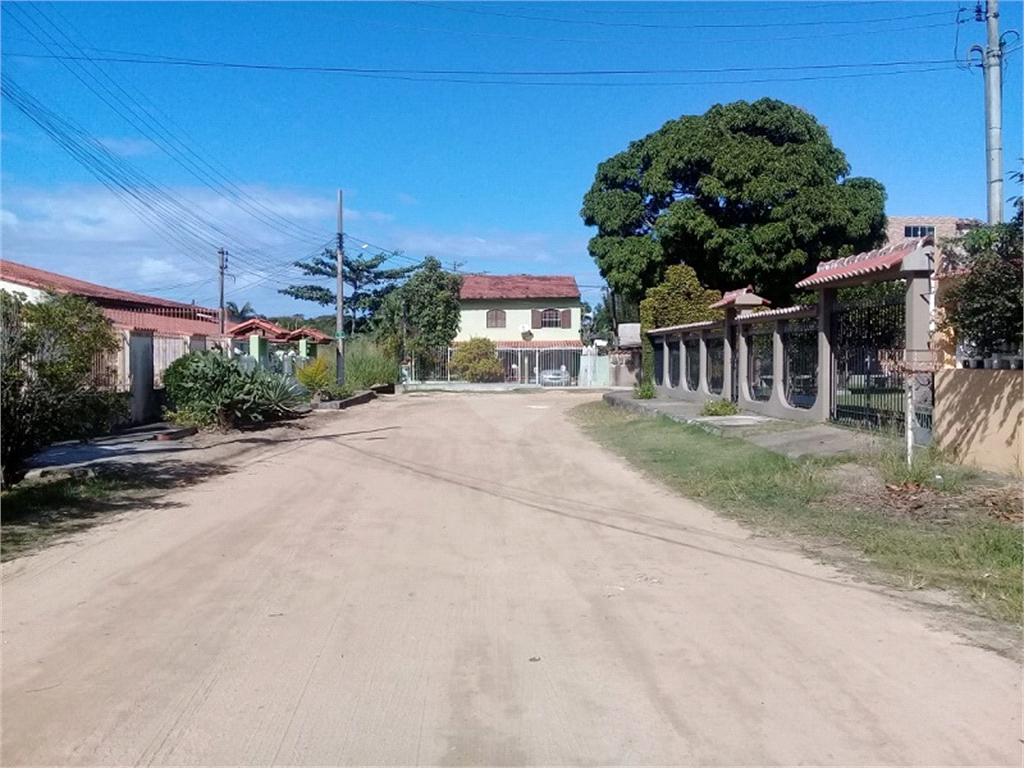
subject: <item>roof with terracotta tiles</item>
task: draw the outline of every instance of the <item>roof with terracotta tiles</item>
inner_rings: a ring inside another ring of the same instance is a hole
[[[898,270],[905,257],[923,247],[933,245],[933,238],[927,237],[906,240],[875,250],[818,264],[816,272],[795,284],[798,288],[822,285],[886,272]]]
[[[753,306],[770,304],[769,300],[760,297],[753,293],[753,286],[749,285],[747,287],[731,291],[725,293],[720,300],[709,305],[710,308],[722,308],[734,305],[738,303],[744,306]]]
[[[581,348],[584,346],[581,340],[556,340],[544,341],[538,340],[524,341],[511,340],[509,341],[495,341],[493,342],[497,350],[508,349],[544,349]],[[454,342],[453,346],[457,346],[465,342]]]
[[[70,293],[93,299],[99,302],[108,301],[168,308],[185,308],[211,312],[217,311],[190,304],[115,289],[6,260],[0,260],[0,277],[10,282],[43,290],[50,290],[60,293]]]
[[[183,318],[148,312],[106,307],[101,307],[104,314],[116,327],[134,330],[151,330],[158,335],[194,335],[219,336],[219,324],[216,319],[207,320]]]
[[[579,298],[580,292],[574,277],[562,275],[494,275],[468,274],[463,276],[460,299],[465,300],[496,299]]]
[[[312,340],[319,343],[327,342],[332,340],[330,336],[317,329],[311,328],[300,328],[288,333],[288,341],[296,341],[304,338]]]
[[[246,337],[256,334],[277,341],[286,341],[292,332],[264,318],[252,318],[241,322],[230,325],[227,330],[229,335],[235,338]]]

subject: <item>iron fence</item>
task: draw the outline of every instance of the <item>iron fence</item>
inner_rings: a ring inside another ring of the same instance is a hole
[[[725,365],[724,354],[725,347],[724,337],[708,338],[706,343],[707,355],[707,371],[709,392],[718,396],[722,393],[724,382]]]
[[[698,338],[687,338],[683,345],[685,350],[686,384],[687,389],[691,391],[697,391],[699,387],[700,363],[700,344]]]
[[[680,339],[675,339],[668,342],[669,352],[669,382],[672,387],[680,387]]]
[[[496,354],[502,365],[502,380],[506,383],[541,386],[579,386],[582,351],[581,347],[524,348],[497,346]],[[451,364],[456,347],[422,351],[411,355],[402,367],[404,380],[416,383],[431,383],[464,381],[457,368]]]
[[[897,296],[835,308],[831,320],[833,362],[831,419],[837,422],[902,432],[905,428],[904,407],[905,395],[904,380],[898,365],[903,355],[905,332],[905,303],[902,297]]]
[[[786,401],[794,407],[807,409],[813,407],[816,400],[818,373],[818,328],[816,319],[809,320],[794,320],[787,323],[783,335],[785,358],[784,376]]]
[[[771,396],[774,374],[773,345],[774,323],[752,323],[747,325],[745,329],[747,350],[747,383],[751,398],[758,401],[768,401]]]

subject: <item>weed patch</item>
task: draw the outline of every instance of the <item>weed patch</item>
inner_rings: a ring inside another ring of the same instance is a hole
[[[1012,515],[1013,503],[992,489],[979,489],[968,484],[971,471],[944,466],[936,456],[925,455],[913,468],[884,455],[851,463],[848,459],[792,459],[736,438],[721,438],[696,427],[614,408],[602,403],[583,403],[569,413],[586,434],[676,490],[758,530],[794,536],[818,554],[840,550],[848,562],[871,562],[873,575],[899,587],[950,589],[974,601],[986,614],[1021,622],[1024,538],[1020,521]]]

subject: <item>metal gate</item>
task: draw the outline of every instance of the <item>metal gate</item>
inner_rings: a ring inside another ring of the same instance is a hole
[[[836,422],[898,432],[904,432],[904,411],[905,393],[903,377],[898,366],[903,354],[905,334],[905,301],[901,295],[838,307],[833,312],[831,321],[833,364],[831,380],[831,418]]]

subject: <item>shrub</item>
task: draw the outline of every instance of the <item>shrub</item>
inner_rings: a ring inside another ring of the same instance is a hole
[[[326,391],[325,395],[327,400],[344,400],[354,395],[354,389],[348,386],[339,386],[336,384],[332,384]]]
[[[1,484],[6,487],[21,478],[25,461],[43,447],[56,441],[86,438],[109,430],[117,417],[127,413],[125,398],[111,387],[104,368],[97,364],[104,354],[118,350],[120,342],[114,329],[98,307],[77,296],[52,296],[41,302],[27,303],[22,296],[2,291],[0,296],[0,422]]]
[[[306,389],[314,401],[318,401],[324,398],[331,386],[335,384],[336,374],[332,373],[331,367],[325,358],[319,357],[314,360],[306,363],[295,370],[295,377],[300,385]]]
[[[719,399],[706,402],[702,408],[701,415],[706,416],[727,416],[736,414],[740,411],[735,404],[728,400],[724,399]]]
[[[497,356],[495,345],[491,340],[484,338],[474,338],[469,341],[459,345],[452,354],[450,362],[452,372],[470,382],[501,382],[504,378],[504,369],[501,361]]]
[[[368,337],[354,337],[345,345],[345,385],[354,389],[365,389],[377,384],[396,384],[399,380],[399,367],[395,357]]]
[[[216,353],[200,352],[186,355],[172,363],[164,380],[167,397],[173,406],[168,418],[187,420],[199,426],[217,425],[223,428],[232,428],[240,424],[293,415],[302,398],[298,388],[283,376],[259,370],[245,372],[235,361]]]
[[[652,399],[656,397],[656,393],[654,385],[651,380],[645,380],[636,386],[635,391],[635,399]]]

